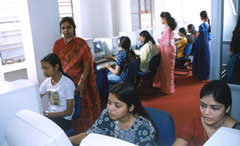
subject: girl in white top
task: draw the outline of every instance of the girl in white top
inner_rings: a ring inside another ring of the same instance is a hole
[[[74,109],[74,94],[75,86],[72,80],[64,74],[62,70],[62,66],[60,60],[56,54],[52,53],[50,53],[45,57],[41,60],[41,64],[44,75],[47,77],[41,85],[40,88],[40,92],[41,96],[48,94],[49,101],[49,105],[47,111],[44,112],[44,115],[48,117],[61,127],[64,131],[68,130],[71,126],[71,122]]]
[[[154,40],[148,31],[145,30],[143,31],[139,34],[140,36],[140,40],[142,44],[142,48],[141,46],[140,50],[135,50],[135,53],[138,55],[140,55],[141,62],[140,66],[140,70],[143,72],[150,72],[149,67],[149,63],[153,56],[159,53],[158,48]]]

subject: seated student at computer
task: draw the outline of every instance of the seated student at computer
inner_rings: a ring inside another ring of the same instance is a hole
[[[41,64],[44,75],[47,77],[41,85],[40,88],[40,92],[41,96],[48,94],[49,101],[49,105],[47,111],[44,112],[44,115],[48,117],[58,125],[65,131],[69,129],[70,129],[72,122],[72,117],[74,109],[74,100],[74,94],[75,86],[72,80],[66,76],[64,74],[62,68],[61,62],[59,58],[56,54],[52,53],[50,53],[45,57],[41,60]]]
[[[159,50],[154,40],[148,31],[145,30],[143,31],[139,34],[141,43],[142,43],[140,50],[134,50],[137,55],[140,55],[141,62],[140,65],[140,70],[143,72],[150,72],[149,69],[149,63],[153,56],[157,54],[158,52],[159,54]]]
[[[187,40],[187,36],[186,38],[187,33],[186,29],[182,27],[181,29],[180,27],[178,34],[181,38],[177,39],[174,40],[177,40],[175,44],[176,44],[177,49],[177,53],[176,58],[181,58],[185,56],[184,53],[184,49],[187,43],[188,43]]]
[[[173,145],[174,146],[188,146],[186,145],[202,146],[221,126],[232,128],[240,129],[240,123],[236,120],[232,118],[229,114],[232,102],[231,92],[229,87],[224,81],[220,80],[214,80],[205,84],[201,90],[200,95],[200,107],[201,117],[190,118],[184,125]]]
[[[116,65],[114,69],[110,64],[106,63],[105,66],[109,71],[108,76],[108,81],[112,83],[121,83],[125,81],[127,77],[126,71],[130,64],[131,65],[133,63],[136,58],[136,56],[134,52],[131,48],[131,42],[129,38],[125,36],[122,36],[120,39],[120,50],[117,56],[106,55],[106,58],[112,59],[112,60],[116,61]]]
[[[128,83],[120,83],[122,84],[117,84],[112,87],[110,91],[108,99],[107,108],[103,110],[102,114],[100,116],[96,121],[94,125],[87,131],[78,135],[70,137],[70,141],[75,145],[78,145],[84,137],[91,133],[96,133],[105,135],[121,139],[137,145],[144,146],[148,145],[151,146],[156,146],[157,131],[156,127],[142,105],[140,99],[133,86]]]

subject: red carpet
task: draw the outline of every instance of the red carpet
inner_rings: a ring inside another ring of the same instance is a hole
[[[164,95],[159,92],[152,96],[146,96],[140,95],[140,96],[142,100],[142,104],[145,106],[163,110],[168,112],[169,113],[170,113],[174,120],[176,132],[177,134],[183,125],[185,121],[189,116],[194,115],[200,115],[199,108],[200,99],[199,99],[201,87],[208,81],[198,81],[200,80],[194,78],[190,75],[186,76],[175,76],[176,84],[176,92],[170,95]]]

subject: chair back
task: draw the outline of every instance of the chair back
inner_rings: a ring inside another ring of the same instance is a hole
[[[189,56],[190,52],[191,54],[192,47],[192,43],[187,43],[184,49],[184,55]]]
[[[74,109],[73,118],[77,118],[80,117],[81,109],[81,105],[82,103],[80,93],[79,91],[74,97],[74,100],[75,104],[74,105]]]
[[[157,127],[158,128],[158,132],[157,145],[160,146],[171,146],[175,140],[175,128],[173,119],[169,113],[162,110],[152,108],[148,107],[145,107],[145,109],[154,123]]]
[[[140,68],[140,58],[136,58],[133,62],[127,69],[126,71],[127,73],[126,81],[124,82],[135,83],[136,81],[136,77],[138,72]]]
[[[107,76],[107,71],[106,69],[102,69],[98,70],[99,69],[95,68],[96,80],[96,82],[98,90],[100,97],[101,100],[106,99],[108,98],[109,90],[109,84]]]
[[[150,72],[154,75],[157,71],[157,69],[160,63],[161,59],[161,54],[160,53],[155,55],[151,58],[151,59],[149,63],[149,68]]]

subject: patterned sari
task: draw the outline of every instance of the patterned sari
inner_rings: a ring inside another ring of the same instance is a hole
[[[97,88],[96,83],[96,77],[94,71],[94,65],[93,58],[91,54],[91,52],[85,40],[75,37],[69,42],[67,43],[66,44],[63,37],[55,42],[53,52],[57,54],[59,57],[63,66],[63,70],[71,77],[76,85],[77,85],[83,72],[84,68],[84,63],[89,63],[90,65],[90,69],[86,79],[85,78],[84,85],[84,92],[82,96],[82,104],[80,117],[76,119],[73,119],[73,124],[74,130],[78,133],[83,132],[90,128],[100,114],[101,112],[101,106],[100,99]]]

